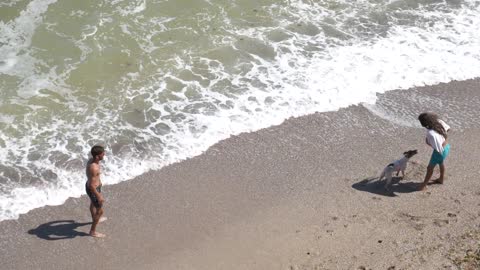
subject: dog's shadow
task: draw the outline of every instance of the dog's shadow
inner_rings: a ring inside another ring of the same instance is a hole
[[[400,177],[392,177],[391,187],[389,192],[385,188],[385,180],[378,181],[378,177],[370,177],[362,180],[352,185],[353,188],[357,190],[373,193],[379,195],[387,196],[389,197],[393,197],[397,196],[396,193],[409,193],[413,192],[418,191],[419,187],[420,187],[421,183],[411,182],[407,182]]]
[[[57,240],[70,239],[74,238],[78,236],[88,236],[87,233],[77,231],[76,228],[91,224],[91,222],[78,223],[73,220],[57,220],[59,221],[54,221],[39,225],[37,228],[29,230],[28,233],[36,236],[42,239],[49,240]]]

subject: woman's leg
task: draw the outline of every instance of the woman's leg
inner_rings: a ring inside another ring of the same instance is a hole
[[[443,184],[445,171],[445,167],[444,163],[442,163],[438,166],[440,166],[440,176],[436,181],[436,183],[441,184]]]
[[[427,166],[427,170],[424,181],[421,185],[419,189],[420,190],[425,190],[427,185],[427,184],[432,176],[435,165],[430,164]]]

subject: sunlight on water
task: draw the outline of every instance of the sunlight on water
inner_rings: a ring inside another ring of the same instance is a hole
[[[480,26],[480,3],[474,0],[456,1],[371,1],[243,0],[230,1],[210,0],[175,0],[95,1],[15,0],[0,4],[0,144],[5,150],[0,152],[0,220],[13,218],[34,208],[49,204],[62,204],[66,198],[81,195],[84,180],[83,169],[91,145],[99,143],[106,145],[109,152],[105,165],[104,182],[111,184],[126,180],[150,170],[200,154],[213,144],[232,135],[279,124],[286,118],[322,111],[328,111],[363,102],[374,103],[377,93],[416,86],[478,77],[480,72],[480,41],[476,33]]]

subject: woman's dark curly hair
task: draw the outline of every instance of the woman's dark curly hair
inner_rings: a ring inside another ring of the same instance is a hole
[[[447,136],[447,133],[442,124],[438,121],[439,119],[438,115],[437,115],[433,113],[425,112],[426,113],[421,113],[418,117],[418,119],[423,127],[424,127],[428,129],[432,129],[443,136],[446,140]]]

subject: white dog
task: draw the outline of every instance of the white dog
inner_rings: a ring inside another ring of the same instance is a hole
[[[408,160],[417,153],[417,150],[410,150],[403,153],[404,156],[400,159],[395,161],[394,162],[387,165],[383,171],[380,176],[379,181],[383,179],[385,177],[386,181],[385,188],[388,191],[390,191],[392,177],[394,172],[397,172],[396,176],[398,176],[401,170],[402,174],[402,179],[405,175],[405,172],[407,165]]]

